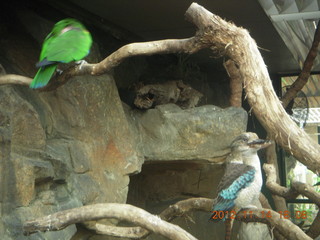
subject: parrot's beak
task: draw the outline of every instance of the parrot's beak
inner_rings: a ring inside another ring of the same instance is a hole
[[[250,142],[248,142],[248,146],[252,148],[260,149],[263,148],[270,146],[272,143],[273,142],[269,140],[257,139],[255,140],[254,140]]]

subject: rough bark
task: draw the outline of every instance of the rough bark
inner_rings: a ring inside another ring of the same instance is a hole
[[[243,86],[243,82],[238,68],[234,62],[235,61],[233,61],[229,59],[224,64],[225,69],[226,69],[228,74],[230,78],[230,97],[229,102],[230,100],[230,105],[236,107],[241,107],[242,105],[242,98]]]
[[[266,155],[267,163],[271,165],[272,165],[275,170],[272,175],[272,180],[274,184],[276,184],[280,186],[279,172],[278,165],[276,150],[276,147],[274,143],[266,149]],[[272,197],[277,211],[288,211],[286,203],[285,198],[276,194],[273,193],[275,192],[270,192],[272,193]],[[271,178],[268,178],[268,180],[271,179]]]

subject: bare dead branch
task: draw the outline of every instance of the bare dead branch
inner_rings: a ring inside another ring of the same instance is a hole
[[[140,239],[144,238],[150,234],[151,232],[141,227],[119,227],[97,223],[95,224],[95,228],[94,230],[99,234],[105,235],[118,237],[121,238]]]
[[[26,235],[40,231],[53,231],[60,230],[71,224],[88,221],[104,219],[105,218],[114,218],[131,222],[157,234],[159,234],[169,239],[176,240],[184,240],[188,239],[193,240],[197,239],[178,226],[166,222],[142,209],[127,204],[109,203],[107,204],[98,204],[81,207],[63,211],[41,218],[29,221],[24,224],[23,228]]]
[[[230,92],[231,90],[230,97],[230,105],[236,107],[241,107],[242,105],[242,99],[243,83],[239,70],[234,62],[235,61],[233,61],[229,59],[224,64],[225,69],[226,69],[228,74],[230,78]]]
[[[313,239],[314,239],[320,235],[320,212],[319,210],[315,219],[314,219],[312,224],[308,230],[307,230],[306,234],[312,238]]]
[[[191,211],[197,210],[200,211],[210,212],[213,204],[214,200],[206,198],[192,198],[180,201],[170,206],[160,213],[159,217],[165,221],[171,221],[176,218],[184,215]],[[101,224],[96,224],[96,230],[98,233],[108,235],[120,237],[134,238],[137,239],[144,238],[150,234],[149,231],[140,227],[124,227],[108,226]]]
[[[242,211],[237,214],[236,219],[245,222],[258,222],[265,223],[272,227],[275,227],[282,235],[288,239],[293,240],[311,240],[311,238],[304,233],[298,226],[293,223],[288,219],[285,219],[284,216],[279,214],[279,213],[269,209],[265,209],[261,208],[263,209],[247,209],[244,211]]]
[[[291,189],[287,188],[282,186],[277,183],[276,178],[276,171],[274,166],[270,164],[264,164],[263,167],[267,177],[266,181],[266,185],[267,187],[271,192],[273,194],[283,197],[287,199],[294,199],[300,194]]]
[[[107,218],[115,218],[133,223],[141,227],[121,227],[107,226],[96,223],[96,229],[99,233],[109,235],[120,237],[136,238],[141,238],[145,237],[151,232],[160,234],[170,239],[195,239],[195,238],[177,226],[166,222],[165,220],[170,221],[176,217],[185,215],[187,212],[195,210],[210,212],[213,203],[213,199],[201,198],[193,198],[178,202],[165,210],[157,217],[141,209],[130,205],[113,203],[103,204],[97,204],[63,211],[30,221],[26,222],[23,228],[25,234],[30,234],[39,231],[53,231],[60,230],[71,224],[82,222]],[[238,214],[236,219],[245,222],[258,222],[267,223],[269,226],[274,227],[282,234],[290,239],[309,239],[303,232],[303,231],[291,222],[285,219],[276,212],[269,209],[247,209],[247,216],[245,217],[243,211]],[[263,214],[271,210],[270,215]],[[302,236],[307,238],[301,238]],[[297,236],[292,238],[292,236]]]
[[[280,186],[279,184],[280,182],[279,176],[278,161],[276,151],[276,147],[274,142],[273,144],[266,148],[266,152],[265,150],[266,155],[267,163],[273,166],[274,167],[274,171],[270,179],[272,179],[272,184],[274,183],[275,185]],[[272,191],[272,197],[275,205],[275,209],[278,211],[288,211],[287,206],[285,198],[283,198],[283,197],[273,193]],[[268,138],[269,136],[271,134],[268,134]]]
[[[186,15],[188,19],[193,19],[192,22],[197,24],[200,30],[203,31],[201,42],[211,46],[214,51],[223,52],[228,57],[232,59],[239,68],[240,75],[242,76],[248,101],[256,116],[267,131],[276,141],[280,145],[286,150],[293,153],[296,158],[310,169],[316,173],[320,173],[320,161],[318,156],[320,155],[320,146],[315,142],[301,129],[292,121],[285,111],[274,90],[266,66],[255,42],[250,36],[247,30],[238,27],[209,12],[194,2],[187,11]]]
[[[293,190],[306,197],[318,206],[320,207],[320,195],[318,192],[317,193],[313,187],[307,184],[300,182],[293,182],[291,185],[291,187]]]
[[[110,55],[98,64],[94,65],[91,74],[94,75],[98,75],[109,71],[120,64],[123,60],[129,57],[136,56],[146,55],[147,56],[155,54],[181,53],[183,52],[190,54],[194,53],[202,49],[208,47],[200,43],[197,36],[185,39],[171,39],[155,41],[138,43],[132,43],[124,46],[119,49],[115,52]]]
[[[272,209],[272,208],[268,200],[263,193],[260,193],[259,198],[259,202],[260,200],[261,205],[263,208]]]
[[[26,85],[28,86],[31,83],[32,79],[28,77],[23,76],[14,74],[6,74],[4,75],[0,75],[0,85],[9,84]]]
[[[276,240],[285,240],[285,239],[282,234],[278,230],[274,228],[269,225],[269,227],[270,235],[275,237]],[[269,203],[268,199],[265,197],[263,193],[260,193],[259,200],[261,204],[262,208],[267,209],[272,209],[272,208]]]
[[[301,72],[298,77],[285,94],[282,98],[282,105],[286,108],[290,101],[294,99],[299,91],[304,87],[308,80],[316,57],[318,52],[318,48],[320,41],[320,23],[319,21],[315,32],[315,33],[313,42],[305,61]]]
[[[313,187],[307,184],[299,182],[295,182],[291,184],[291,188],[287,188],[279,185],[275,180],[276,180],[276,171],[273,165],[269,164],[264,164],[263,168],[266,173],[267,177],[266,184],[269,190],[274,194],[278,195],[287,199],[294,199],[300,194],[307,197],[308,198],[314,203],[320,206],[320,194],[313,189]]]

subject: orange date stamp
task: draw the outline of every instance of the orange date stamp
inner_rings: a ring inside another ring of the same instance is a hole
[[[307,217],[307,211],[295,211],[294,214],[291,214],[290,211],[280,211],[276,212],[280,215],[280,219],[306,219]],[[227,217],[231,219],[235,219],[237,214],[234,210],[230,211],[212,211],[212,214],[211,219],[216,220],[221,220]],[[272,212],[270,211],[261,211],[260,214],[259,218],[272,218]],[[253,212],[254,211],[242,211],[243,215],[243,218],[249,218],[249,219],[254,217]]]

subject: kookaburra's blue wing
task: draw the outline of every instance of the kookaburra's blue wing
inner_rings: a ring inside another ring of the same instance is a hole
[[[211,211],[221,211],[225,212],[231,210],[235,207],[235,202],[241,190],[249,186],[253,182],[255,175],[256,171],[254,167],[245,164],[239,163],[229,163],[226,168],[225,173],[220,182],[218,188],[218,195],[215,203]],[[211,216],[210,220],[217,221],[221,220],[221,218],[213,219],[215,213]],[[223,215],[226,216],[226,214]]]

